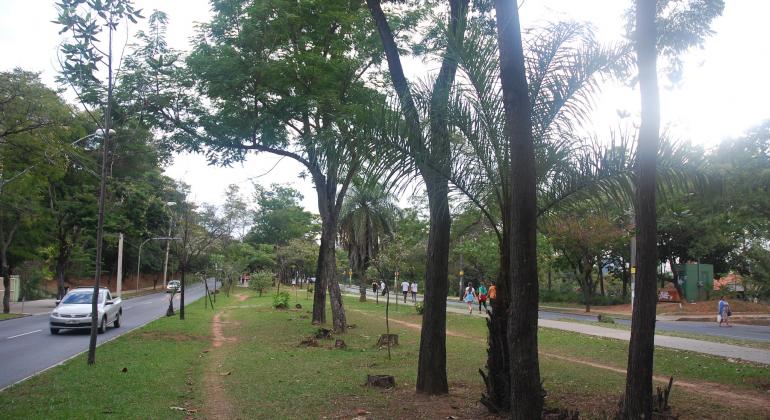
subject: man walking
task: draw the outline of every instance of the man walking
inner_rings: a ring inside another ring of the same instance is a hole
[[[402,286],[403,298],[404,303],[408,302],[407,301],[407,296],[409,291],[410,285],[410,284],[407,280],[403,280],[401,286]]]
[[[413,302],[415,302],[416,304],[416,300],[418,289],[418,284],[416,280],[414,280],[411,284],[411,293]]]

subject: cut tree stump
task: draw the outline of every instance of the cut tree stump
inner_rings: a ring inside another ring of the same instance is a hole
[[[324,328],[319,328],[315,334],[315,338],[320,339],[328,339],[332,338],[332,330],[331,330]]]
[[[299,346],[314,347],[318,347],[319,345],[318,341],[313,337],[308,337],[300,342]]]
[[[387,347],[389,343],[390,345],[391,346],[398,346],[398,335],[396,334],[382,334],[379,338],[377,343],[378,347]]]
[[[367,375],[367,381],[365,385],[368,386],[378,387],[387,389],[394,388],[396,385],[394,376],[388,375]]]
[[[302,309],[302,305],[298,303],[295,305],[295,309]]]
[[[336,339],[334,347],[338,349],[346,349],[347,347],[346,343],[341,339]]]

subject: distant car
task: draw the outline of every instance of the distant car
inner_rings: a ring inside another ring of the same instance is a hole
[[[181,286],[181,282],[178,280],[173,280],[169,281],[166,287],[166,292],[168,293],[177,292],[180,290]]]
[[[49,320],[51,334],[56,334],[63,329],[91,329],[91,316],[93,287],[79,287],[69,291],[57,305],[50,315]],[[100,288],[97,304],[98,319],[97,330],[99,334],[104,333],[110,323],[116,328],[120,327],[122,312],[122,298],[113,298],[107,288]]]

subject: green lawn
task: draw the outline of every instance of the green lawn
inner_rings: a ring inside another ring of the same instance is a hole
[[[163,318],[99,347],[96,354],[96,363],[93,367],[86,364],[86,354],[82,354],[68,362],[0,393],[0,410],[5,418],[27,419],[76,418],[99,418],[109,415],[118,418],[185,418],[184,412],[170,410],[170,406],[200,406],[202,390],[197,379],[201,376],[204,360],[198,357],[210,344],[210,321],[214,311],[203,309],[203,299],[186,307],[186,321],[180,321],[177,317]],[[219,297],[220,306],[228,299]]]
[[[303,308],[279,311],[271,308],[272,296],[256,297],[251,291],[238,290],[241,299],[218,297],[216,323],[212,323],[213,311],[204,309],[201,300],[188,309],[188,320],[162,319],[99,348],[97,366],[86,367],[83,355],[0,394],[0,409],[9,418],[77,418],[106,416],[154,418],[322,418],[350,418],[367,411],[375,418],[479,418],[487,412],[477,401],[484,387],[478,369],[484,365],[486,355],[484,319],[448,313],[447,366],[450,396],[430,397],[415,394],[420,318],[411,305],[391,306],[391,333],[399,334],[400,345],[392,349],[392,358],[375,346],[379,334],[385,333],[384,305],[345,299],[348,321],[356,326],[343,336],[348,348],[334,349],[334,340],[319,340],[320,347],[299,346],[301,340],[315,333],[308,314],[312,302],[301,293],[297,302],[292,294],[291,308],[299,301]],[[624,374],[585,364],[592,363],[617,369],[625,367],[627,343],[548,329],[540,330],[541,368],[549,405],[581,410],[582,418],[604,418],[615,409],[624,385]],[[763,367],[732,363],[687,352],[657,350],[655,372],[660,375],[673,374],[677,380],[719,382],[743,393],[756,393],[763,380],[767,387],[768,371]],[[723,399],[674,387],[672,404],[684,418],[717,418],[728,409],[732,417],[757,418],[765,413],[754,406],[721,407]],[[389,391],[363,387],[367,374],[387,374],[396,376],[397,388]],[[110,391],[98,393],[88,404],[82,396],[104,384],[110,384]],[[185,407],[187,412],[177,411],[169,407]]]
[[[5,320],[18,318],[26,316],[25,314],[4,313],[3,313],[0,313],[0,321]]]

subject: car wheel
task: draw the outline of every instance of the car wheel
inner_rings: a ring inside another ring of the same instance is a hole
[[[100,323],[98,327],[98,332],[99,334],[103,334],[106,330],[106,316],[102,318]]]
[[[57,335],[59,333],[59,329],[57,328],[50,328],[50,333],[53,335]]]
[[[120,326],[120,321],[121,313],[117,313],[119,314],[116,314],[116,317],[114,321],[113,325],[115,328],[119,328]]]

